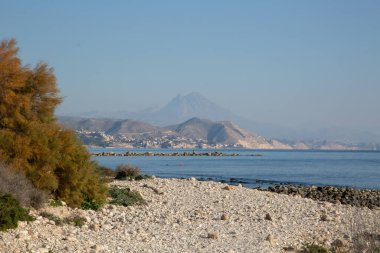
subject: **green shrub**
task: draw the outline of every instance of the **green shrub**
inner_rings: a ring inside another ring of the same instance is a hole
[[[331,253],[333,252],[323,246],[319,245],[312,243],[314,244],[306,244],[302,249],[300,252],[301,253]]]
[[[82,204],[81,208],[85,210],[95,210],[95,211],[99,209],[101,206],[100,204],[91,199],[89,199],[87,198]]]
[[[85,218],[78,215],[73,215],[75,216],[68,217],[63,220],[64,223],[72,225],[79,227],[81,227],[85,224],[86,220]]]
[[[57,199],[58,200],[50,200],[49,205],[53,207],[63,206],[63,202],[61,200]]]
[[[134,179],[138,176],[140,175],[140,170],[138,167],[134,167],[129,165],[119,165],[116,170],[116,174],[115,179],[120,180],[130,180]]]
[[[53,214],[46,212],[41,212],[40,215],[41,216],[55,222],[56,225],[62,225],[62,220],[57,216],[56,216]]]
[[[64,218],[63,220],[59,217],[53,214],[46,212],[41,212],[40,215],[41,216],[55,222],[56,225],[60,225],[67,224],[76,226],[81,227],[85,224],[86,220],[86,219],[78,215],[74,215],[69,217]]]
[[[0,231],[3,231],[8,229],[17,228],[18,224],[18,221],[29,221],[33,220],[33,216],[32,218],[28,213],[28,210],[23,208],[18,200],[13,197],[12,195],[8,194],[0,194]]]
[[[128,188],[124,188],[112,187],[109,191],[109,196],[113,199],[110,201],[110,205],[111,204],[126,206],[139,205],[144,204],[146,203],[140,193],[132,191]]]
[[[138,181],[148,179],[152,179],[152,176],[148,175],[144,174],[146,175],[139,175],[135,177],[135,180]]]
[[[43,205],[46,199],[45,194],[41,191],[36,189],[32,184],[21,172],[17,172],[12,169],[8,166],[0,162],[0,192],[8,193],[15,197],[23,206],[32,207],[38,209]]]

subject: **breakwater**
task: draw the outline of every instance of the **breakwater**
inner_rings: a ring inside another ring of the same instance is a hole
[[[178,157],[185,156],[208,156],[212,157],[221,156],[242,156],[241,154],[237,153],[233,153],[213,152],[132,152],[128,151],[128,152],[117,153],[113,152],[104,152],[90,153],[94,156],[147,156],[174,156]],[[244,156],[263,156],[260,154],[251,154],[249,155],[242,155]]]
[[[300,196],[304,198],[308,198],[319,201],[325,201],[333,203],[338,203],[355,206],[361,207],[376,208],[380,208],[380,190],[358,189],[346,187],[338,187],[326,186],[322,187],[316,186],[307,186],[285,185],[279,185],[274,187],[269,187],[268,189],[264,189],[264,191],[276,192],[277,193],[291,195],[296,195]]]

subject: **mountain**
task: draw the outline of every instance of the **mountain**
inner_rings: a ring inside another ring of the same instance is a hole
[[[170,130],[155,126],[144,122],[128,119],[124,120],[108,119],[89,119],[73,117],[58,117],[61,124],[69,128],[79,131],[83,130],[93,132],[102,132],[108,135],[114,136],[117,135],[121,135],[129,137],[134,137],[143,135],[153,137],[157,137],[162,136],[168,134],[176,134],[169,131]]]
[[[253,134],[228,121],[222,121],[216,122],[209,120],[195,117],[183,123],[168,127],[170,129],[185,137],[193,139],[202,139],[207,140],[209,144],[217,145],[218,144],[230,146],[237,146],[245,148],[262,149],[291,149],[291,147],[278,141],[272,141],[268,140],[263,137],[256,134]]]
[[[167,104],[161,108],[151,110],[141,114],[139,119],[155,124],[162,126],[166,125],[175,124],[182,122],[194,117],[205,118],[212,120],[232,120],[237,117],[233,113],[226,109],[210,101],[201,95],[200,93],[195,92],[184,96],[179,95],[174,98]]]
[[[141,145],[148,145],[158,147],[185,147],[189,148],[202,147],[233,147],[263,149],[291,149],[291,146],[282,143],[274,140],[268,140],[261,136],[253,134],[233,123],[228,121],[212,121],[207,119],[193,118],[177,125],[173,125],[166,127],[160,127],[139,121],[127,119],[128,120],[102,119],[86,119],[74,117],[60,117],[59,120],[62,125],[74,129],[82,140],[87,144],[108,146],[125,144],[131,147],[141,147]]]
[[[122,110],[111,112],[107,112],[91,111],[69,115],[69,117],[90,118],[104,118],[106,114],[108,118],[115,119],[133,119],[150,123],[154,125],[163,126],[178,124],[194,117],[205,118],[216,121],[230,121],[235,122],[252,131],[270,129],[273,127],[266,124],[259,124],[253,121],[244,118],[220,106],[206,98],[198,92],[194,92],[186,95],[178,95],[162,107],[150,107],[138,112],[131,112]]]
[[[352,144],[365,143],[373,145],[380,143],[380,136],[372,133],[374,131],[364,131],[364,129],[349,129],[345,127],[323,127],[322,123],[318,124],[312,123],[292,128],[284,127],[277,125],[258,122],[242,117],[224,108],[209,100],[196,91],[186,95],[178,95],[162,107],[151,107],[139,112],[130,112],[123,110],[112,112],[103,113],[94,111],[78,114],[75,116],[89,118],[104,118],[106,114],[108,118],[119,119],[132,119],[163,127],[169,125],[176,125],[195,117],[205,119],[216,121],[229,121],[234,122],[243,128],[269,138],[274,139],[279,139],[294,143],[294,141],[312,143],[315,141],[325,141]]]

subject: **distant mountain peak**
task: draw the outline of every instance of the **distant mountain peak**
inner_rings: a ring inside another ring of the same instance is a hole
[[[191,93],[184,95],[179,94],[171,100],[171,101],[154,113],[143,115],[142,119],[149,122],[160,125],[164,125],[177,124],[188,120],[189,119],[196,117],[200,119],[204,118],[208,118],[212,120],[229,120],[232,118],[236,118],[236,116],[228,110],[224,108],[219,106],[206,98],[199,92],[191,92]]]
[[[185,97],[190,98],[200,98],[205,99],[205,97],[199,92],[192,92],[186,95],[185,96]]]
[[[193,117],[191,118],[185,122],[184,123],[196,122],[200,122],[205,121],[205,120],[198,117]]]

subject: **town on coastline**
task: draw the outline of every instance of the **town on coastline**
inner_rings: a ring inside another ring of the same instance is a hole
[[[325,141],[321,140],[305,141],[293,141],[270,139],[248,131],[231,122],[225,121],[213,121],[205,119],[193,118],[177,125],[162,127],[155,126],[144,122],[129,119],[123,120],[95,119],[60,117],[60,122],[65,126],[74,130],[77,135],[86,146],[95,147],[113,147],[155,149],[258,149],[299,150],[376,150],[378,145],[366,143],[350,143],[338,141]]]

